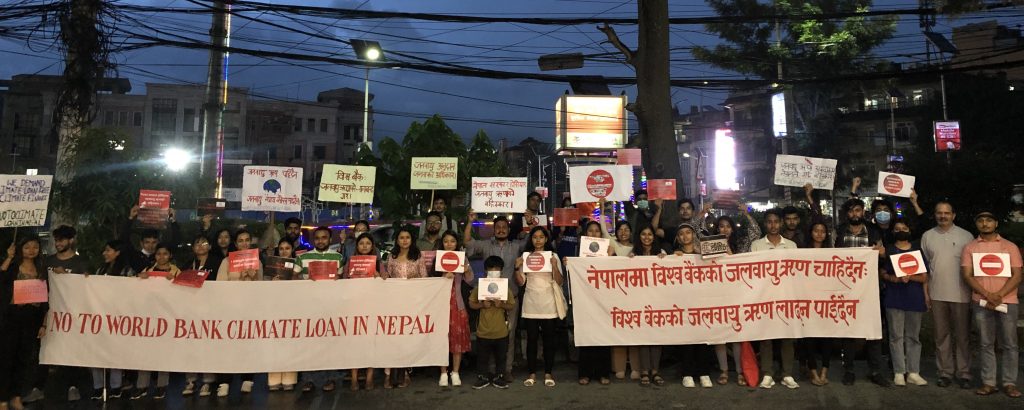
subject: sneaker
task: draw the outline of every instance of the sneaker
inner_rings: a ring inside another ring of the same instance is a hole
[[[442,373],[439,378],[438,385],[440,387],[448,387],[449,385],[449,378],[447,373]]]
[[[294,384],[290,384],[288,385],[284,385],[283,387],[283,391],[290,392],[290,391],[294,391],[295,387],[295,385]]]
[[[924,386],[929,383],[917,373],[909,373],[906,378],[908,382],[912,383],[917,386]]]
[[[682,385],[687,388],[691,388],[696,387],[693,379],[691,376],[687,376],[682,379]]]
[[[855,381],[855,374],[852,372],[846,372],[843,377],[842,380],[842,384],[849,386],[850,386],[854,385]]]
[[[207,397],[211,395],[211,384],[209,383],[204,383],[200,388],[199,392],[199,396],[202,397]]]
[[[458,387],[462,385],[461,380],[459,373],[455,372],[452,372],[450,376],[451,386],[456,387]]]
[[[906,380],[904,374],[900,373],[898,373],[894,375],[894,379],[893,384],[896,386],[902,387],[906,386]]]
[[[244,393],[251,393],[254,383],[253,381],[243,381],[241,385],[241,392]]]
[[[771,389],[775,384],[774,380],[773,380],[772,376],[767,375],[763,377],[762,381],[759,386],[760,388],[767,389]]]
[[[125,389],[121,388],[115,388],[108,390],[107,398],[110,399],[120,399],[125,391]]]
[[[283,386],[280,384],[275,384],[277,385],[272,385],[268,387],[269,391],[278,391],[282,390]]]
[[[193,381],[188,381],[186,385],[182,392],[182,395],[186,397],[190,396],[194,393],[195,389],[195,382]]]
[[[477,378],[477,382],[472,386],[473,388],[478,390],[486,387],[491,385],[491,381],[489,379],[482,375],[478,375]]]
[[[948,377],[943,376],[938,379],[937,384],[938,387],[947,387],[951,385],[952,384],[952,380]]]
[[[712,388],[713,386],[710,376],[700,376],[699,380],[702,388]]]
[[[781,383],[786,387],[790,389],[795,389],[800,387],[799,385],[792,376],[786,376],[782,379]]]
[[[68,390],[68,401],[70,402],[74,402],[79,401],[81,397],[78,388],[74,386],[70,386]]]
[[[153,399],[156,400],[164,399],[166,396],[166,388],[164,387],[158,387],[155,392]]]
[[[134,388],[136,389],[133,389],[132,394],[129,396],[130,400],[136,400],[141,399],[147,396],[147,389],[138,388]]]
[[[103,394],[102,389],[94,389],[95,394],[89,398],[94,401],[99,401],[103,399]]]
[[[870,375],[870,380],[875,384],[881,387],[886,388],[891,386],[891,383],[888,378],[885,377],[878,373]]]
[[[222,383],[218,385],[217,391],[216,393],[217,397],[224,397],[228,396],[229,390],[229,384],[225,383]]]
[[[500,375],[491,380],[491,384],[495,387],[501,389],[507,389],[509,386],[507,382],[505,380],[504,376]]]
[[[22,403],[30,403],[41,400],[45,399],[45,395],[41,390],[37,388],[33,388],[28,395],[22,398]]]

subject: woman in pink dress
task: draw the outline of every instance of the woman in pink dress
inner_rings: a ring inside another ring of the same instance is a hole
[[[372,236],[368,233],[361,233],[356,240],[355,249],[352,256],[369,256],[378,257],[379,253]],[[367,272],[353,271],[353,263],[351,257],[345,268],[343,278],[346,279],[372,278],[380,273],[375,273],[371,274]],[[374,389],[374,368],[367,368],[365,371],[365,389],[370,390]],[[351,390],[356,391],[359,389],[358,380],[359,369],[351,369]],[[379,272],[379,258],[375,263],[374,272]]]
[[[426,267],[420,259],[421,253],[414,241],[413,227],[405,226],[398,231],[395,242],[395,248],[387,259],[381,274],[382,279],[395,278],[406,279],[427,277]],[[408,387],[411,382],[409,369],[404,369],[402,381],[398,385],[399,389]],[[392,389],[391,369],[385,367],[385,376],[384,389]]]
[[[449,381],[452,387],[462,386],[459,372],[461,365],[462,354],[469,351],[471,346],[468,322],[468,315],[462,293],[462,284],[470,284],[474,276],[472,269],[468,263],[464,263],[463,268],[465,272],[453,272],[435,271],[433,276],[441,276],[454,281],[451,289],[450,306],[450,321],[448,337],[449,341],[449,350],[452,355],[452,371],[449,378],[448,366],[441,366],[440,378],[438,385],[442,387],[449,387]],[[439,245],[439,251],[459,251],[463,249],[455,232],[450,230],[443,233]]]

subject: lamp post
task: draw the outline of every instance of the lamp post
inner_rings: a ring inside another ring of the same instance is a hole
[[[383,60],[383,52],[379,43],[375,41],[356,39],[350,40],[351,46],[359,59],[371,63]],[[367,64],[365,73],[364,94],[363,138],[362,145],[372,148],[368,140],[369,86],[370,64]]]

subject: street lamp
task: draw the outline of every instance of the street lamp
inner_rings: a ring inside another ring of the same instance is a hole
[[[191,160],[191,154],[188,152],[179,148],[170,148],[163,152],[163,161],[167,169],[173,172],[179,172],[185,169]]]
[[[379,43],[375,41],[356,39],[350,39],[350,45],[358,58],[367,62],[373,63],[384,59],[382,50]],[[364,106],[363,129],[363,140],[362,144],[368,148],[372,148],[368,139],[368,124],[369,102],[369,83],[370,65],[368,64],[366,68],[364,91]]]

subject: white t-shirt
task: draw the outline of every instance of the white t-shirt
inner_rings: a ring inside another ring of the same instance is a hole
[[[522,311],[522,317],[528,319],[553,319],[558,318],[558,314],[556,306],[553,291],[561,292],[562,290],[552,277],[552,272],[533,272],[529,273],[524,273],[527,279],[523,298]],[[562,271],[561,262],[556,260],[556,264],[552,266],[560,275]]]

